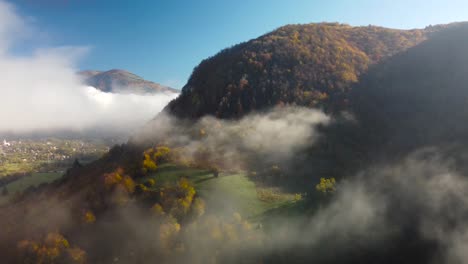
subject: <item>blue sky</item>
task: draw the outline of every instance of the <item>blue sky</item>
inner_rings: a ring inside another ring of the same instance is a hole
[[[18,12],[29,19],[40,32],[35,40],[25,42],[17,48],[18,52],[24,52],[39,47],[66,45],[91,47],[89,54],[81,60],[78,66],[82,69],[94,69],[105,70],[115,68],[126,69],[147,79],[180,88],[184,85],[195,66],[203,59],[215,54],[222,49],[256,37],[285,24],[320,22],[324,21],[347,23],[353,25],[366,25],[370,24],[402,29],[426,27],[426,25],[468,20],[468,1],[464,0],[411,0],[329,0],[325,1],[305,0],[238,0],[234,1],[212,0],[133,0],[10,0],[17,8]]]

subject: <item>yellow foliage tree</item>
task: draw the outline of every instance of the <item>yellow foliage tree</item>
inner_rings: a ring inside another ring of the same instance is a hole
[[[93,212],[89,210],[87,211],[86,211],[83,217],[83,222],[87,224],[91,224],[95,222],[96,220],[96,218]]]
[[[152,187],[156,185],[156,181],[153,179],[149,179],[147,180],[145,185],[148,187]]]
[[[38,263],[42,264],[51,263],[72,263],[81,264],[86,262],[86,253],[77,247],[70,248],[69,242],[60,233],[48,233],[42,241],[24,240],[18,242],[18,249],[23,263]]]
[[[323,193],[331,193],[335,191],[336,189],[336,182],[335,178],[331,177],[333,178],[321,178],[319,184],[316,185],[316,190]]]
[[[165,222],[160,225],[159,230],[159,238],[163,248],[167,251],[170,251],[173,247],[174,249],[174,245],[177,235],[178,235],[181,228],[180,224],[174,219],[172,218],[168,218]]]
[[[106,187],[110,188],[117,184],[121,182],[122,178],[121,174],[122,174],[123,170],[119,169],[117,171],[110,173],[104,174],[104,182]]]
[[[57,233],[48,233],[44,241],[44,244],[49,247],[66,248],[70,247],[69,246],[69,243],[61,234]]]
[[[155,148],[151,148],[147,150],[143,153],[144,156],[142,168],[142,172],[145,174],[152,171],[156,171],[158,166],[158,163],[163,161],[169,159],[169,155],[171,151],[169,147],[165,146],[159,146]]]
[[[155,215],[157,216],[161,216],[165,215],[164,209],[162,207],[159,203],[154,204],[151,208],[151,212]]]
[[[158,146],[156,149],[156,151],[153,156],[154,160],[157,162],[163,161],[163,160],[167,159],[167,158],[171,151],[169,147],[165,146]]]
[[[150,154],[144,154],[143,169],[142,169],[145,174],[148,172],[153,171],[155,171],[157,169],[157,165],[156,164],[151,158]]]
[[[67,252],[69,257],[73,264],[74,263],[78,264],[82,264],[86,263],[86,252],[83,250],[77,247],[75,247],[67,249]]]
[[[123,178],[122,183],[125,188],[129,194],[130,194],[134,193],[135,189],[135,183],[131,177],[130,176],[126,176],[124,177]]]
[[[107,189],[113,192],[112,201],[118,204],[122,204],[126,203],[129,199],[129,195],[134,194],[136,187],[136,185],[133,179],[129,176],[124,174],[124,170],[120,168],[115,171],[111,173],[104,174],[104,183]]]

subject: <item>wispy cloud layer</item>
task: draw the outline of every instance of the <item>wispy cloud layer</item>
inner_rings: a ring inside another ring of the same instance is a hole
[[[26,34],[32,37],[31,41],[34,41],[33,27],[28,24],[27,20],[19,15],[11,4],[0,1],[0,71],[4,74],[0,81],[0,132],[26,133],[37,132],[52,132],[58,130],[70,130],[81,131],[98,129],[102,132],[118,130],[122,132],[129,132],[142,125],[156,114],[171,100],[175,98],[177,94],[160,94],[148,96],[112,94],[105,94],[93,88],[84,86],[77,75],[76,62],[88,52],[88,48],[70,46],[33,50],[32,55],[22,56],[13,55],[11,51],[14,45]]]

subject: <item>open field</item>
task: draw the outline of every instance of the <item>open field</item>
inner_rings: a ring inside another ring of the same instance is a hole
[[[40,184],[53,182],[63,176],[63,172],[49,172],[47,173],[32,173],[31,175],[22,177],[15,181],[8,184],[0,189],[1,192],[5,187],[8,192],[8,195],[0,195],[0,205],[4,203],[9,199],[16,193],[21,192],[32,186],[38,187]]]
[[[144,178],[137,180],[142,183],[149,179],[153,179],[157,182],[156,186],[172,185],[178,181],[182,177],[186,178],[194,184],[197,194],[206,201],[208,212],[231,214],[236,212],[253,221],[261,221],[266,214],[285,213],[282,211],[294,211],[300,203],[300,198],[294,194],[285,193],[278,189],[266,188],[259,187],[242,172],[229,173],[227,172],[220,173],[218,177],[214,177],[212,172],[205,170],[181,167],[170,164],[162,164],[156,172]],[[32,186],[38,186],[44,183],[49,183],[60,178],[64,172],[50,172],[48,173],[34,173],[29,176],[25,176],[4,186],[8,191],[8,195],[4,196],[0,196],[0,204],[4,203],[16,193],[21,192]]]
[[[258,187],[242,172],[229,173],[225,172],[220,173],[216,179],[210,171],[204,170],[178,167],[170,164],[164,164],[154,173],[148,177],[139,180],[143,182],[151,178],[156,180],[157,185],[173,184],[179,179],[184,177],[191,181],[194,185],[198,195],[204,199],[207,203],[208,212],[213,211],[218,213],[222,212],[227,214],[231,214],[237,212],[243,216],[252,220],[260,220],[265,213],[276,209],[292,207],[299,202],[295,201],[298,197],[293,194],[282,193],[278,190],[274,190],[274,199],[264,199],[265,193],[273,193],[271,189]]]

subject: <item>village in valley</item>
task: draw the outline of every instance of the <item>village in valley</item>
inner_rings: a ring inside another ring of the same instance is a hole
[[[63,170],[69,166],[77,159],[82,162],[88,162],[98,158],[107,151],[109,150],[109,145],[104,142],[96,140],[68,139],[47,138],[45,139],[17,139],[11,140],[3,139],[0,143],[0,177],[6,176],[19,173],[43,172]]]

